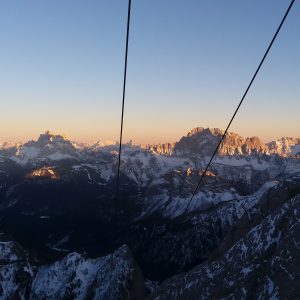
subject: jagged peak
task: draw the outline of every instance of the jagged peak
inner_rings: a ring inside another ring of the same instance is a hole
[[[209,133],[213,135],[220,135],[224,133],[224,130],[223,130],[219,128],[213,128],[207,127],[209,128],[199,127],[195,127],[189,132],[188,132],[187,136],[191,136],[196,135],[200,133]]]
[[[180,141],[176,143],[175,148],[175,153],[201,153],[201,155],[211,155],[214,149],[218,144],[221,138],[225,131],[219,128],[210,128],[196,127],[189,132],[186,136],[182,137]],[[249,137],[245,138],[236,133],[232,132],[228,132],[224,139],[220,148],[218,154],[222,156],[227,155],[249,155],[253,153],[262,153],[266,154],[269,150],[267,145],[266,145],[256,136]]]
[[[39,135],[39,137],[36,141],[32,140],[22,145],[28,147],[51,148],[56,147],[62,148],[61,147],[70,149],[74,150],[75,148],[70,140],[64,135],[60,134],[56,134],[49,131],[47,131],[44,133]]]
[[[217,145],[221,137],[224,133],[223,129],[211,127],[195,127],[184,136],[177,143],[165,143],[140,145],[131,141],[122,145],[128,146],[126,149],[139,147],[150,151],[156,154],[165,155],[170,155],[186,153],[190,153],[210,155],[213,150]],[[262,142],[258,136],[247,137],[243,137],[237,133],[232,132],[228,132],[219,150],[219,155],[249,155],[253,153],[272,154],[277,154],[283,156],[291,155],[294,156],[299,153],[300,145],[300,138],[287,137],[283,137],[274,141],[267,143]],[[40,137],[36,140],[32,140],[26,143],[22,144],[0,143],[0,148],[1,152],[7,155],[14,152],[19,156],[23,153],[22,149],[34,147],[44,154],[44,151],[49,152],[61,151],[64,153],[72,153],[77,150],[82,151],[86,150],[91,151],[106,151],[118,146],[118,142],[103,140],[99,140],[94,143],[78,143],[70,140],[65,135],[52,132],[48,130],[38,136]]]
[[[56,134],[48,130],[43,134],[40,134],[39,139],[38,137],[38,142],[42,142],[47,141],[47,142],[58,141],[65,141],[70,142],[69,138],[62,134]]]
[[[300,142],[300,138],[292,137],[282,137],[280,138],[275,140],[268,143],[268,145],[277,144],[299,144]]]

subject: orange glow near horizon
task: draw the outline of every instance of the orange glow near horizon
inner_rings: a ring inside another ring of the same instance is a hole
[[[28,128],[10,128],[10,130],[5,132],[2,127],[0,134],[0,142],[19,142],[24,143],[30,140],[37,140],[40,134],[44,133],[48,130],[52,133],[62,135],[73,141],[85,143],[93,143],[97,141],[107,141],[116,142],[119,138],[116,126],[114,128],[114,133],[112,130],[100,132],[100,129],[98,134],[94,132],[82,129],[74,133],[74,131],[68,128],[61,130],[57,128],[41,130],[37,129],[31,130]],[[181,137],[186,135],[191,129],[198,126],[194,126],[184,131],[182,128],[178,128],[176,132],[167,128],[129,128],[129,130],[123,134],[123,142],[125,143],[131,140],[135,143],[140,144],[147,144],[172,143],[180,140]],[[299,133],[297,136],[297,130],[294,130],[294,134],[284,134],[284,128],[283,128],[275,134],[271,134],[268,130],[264,130],[260,129],[260,132],[255,132],[255,128],[240,130],[238,128],[234,128],[229,132],[235,132],[244,137],[258,136],[265,143],[284,137],[299,137]],[[214,126],[201,126],[205,128]]]
[[[245,1],[237,7],[236,1],[189,1],[189,6],[183,1],[137,1],[131,26],[132,34],[130,38],[124,121],[124,142],[132,141],[142,144],[153,144],[177,141],[195,127],[205,127],[226,128],[229,121],[266,48],[286,7],[285,1],[269,1]],[[24,142],[38,139],[39,135],[47,130],[66,135],[69,139],[80,142],[115,141],[119,140],[124,63],[124,29],[127,7],[124,1],[92,1],[55,1],[55,5],[49,1],[33,1],[32,6],[25,1],[1,1],[0,31],[1,35],[0,78],[1,82],[0,141]],[[295,6],[238,113],[230,129],[244,137],[258,136],[262,141],[267,142],[283,137],[300,137],[299,115],[300,73],[299,63],[300,41],[299,37],[300,5]]]

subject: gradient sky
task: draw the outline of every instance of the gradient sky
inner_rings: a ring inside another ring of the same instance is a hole
[[[124,139],[144,143],[175,141],[195,126],[225,128],[289,3],[283,0],[151,0],[132,0],[132,18],[129,49],[127,90],[125,113]],[[72,139],[87,141],[102,139],[118,140],[120,122],[127,0],[44,0],[1,0],[0,5],[0,140],[19,140],[36,139],[40,133],[49,130],[67,135]],[[300,108],[300,38],[300,4],[297,0],[293,8],[231,129],[245,136],[259,135],[265,142],[282,136],[300,136],[299,116]]]

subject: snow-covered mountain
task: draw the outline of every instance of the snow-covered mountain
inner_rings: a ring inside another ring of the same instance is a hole
[[[167,280],[158,287],[150,299],[284,299],[299,299],[300,261],[299,249],[300,237],[300,204],[299,181],[290,183],[284,187],[286,191],[293,192],[289,196],[279,185],[277,194],[274,190],[263,198],[239,220],[233,229],[228,233],[223,241],[210,256],[206,261],[188,272],[177,275]]]
[[[100,141],[90,144],[71,141],[65,136],[51,133],[49,130],[40,135],[37,141],[31,141],[23,144],[19,143],[5,142],[0,142],[0,150],[2,153],[9,149],[15,149],[15,156],[19,156],[19,162],[24,163],[30,162],[30,158],[51,159],[62,159],[70,157],[64,155],[76,156],[75,152],[100,152],[109,149],[118,150],[118,143],[111,141]],[[229,132],[222,143],[218,155],[221,156],[234,156],[269,155],[276,154],[282,157],[293,157],[299,154],[300,148],[300,138],[281,137],[281,139],[264,144],[257,136],[245,138],[236,133]],[[198,127],[193,129],[185,136],[175,143],[167,143],[155,145],[150,144],[143,146],[130,142],[125,146],[137,148],[138,147],[147,151],[161,155],[175,156],[186,155],[210,156],[224,133],[224,131],[218,128],[208,128]],[[21,161],[23,156],[26,161]]]
[[[299,157],[300,155],[300,138],[292,138],[284,137],[278,140],[267,143],[269,150],[270,153],[274,153],[284,157],[291,156],[295,157]]]
[[[165,175],[170,172],[187,173],[194,175],[202,171],[221,138],[223,130],[199,127],[192,130],[177,142],[172,144],[168,143],[160,145],[148,145],[144,147],[131,143],[123,145],[122,162],[122,171],[139,185],[144,186],[154,179],[162,181]],[[106,142],[99,142],[89,145],[72,142],[64,136],[52,134],[48,130],[45,134],[41,134],[37,141],[31,141],[27,143],[0,147],[0,154],[2,159],[15,162],[25,167],[57,165],[64,161],[72,161],[74,171],[83,169],[88,165],[106,180],[114,176],[118,147],[118,143]],[[235,133],[228,133],[222,144],[212,167],[212,171],[224,172],[229,167],[243,168],[246,174],[245,179],[249,180],[249,169],[256,171],[266,171],[273,178],[285,170],[291,172],[298,170],[299,162],[300,138],[285,138],[264,145],[258,137],[244,138]]]
[[[141,216],[159,211],[164,215],[175,217],[183,212],[190,195],[198,181],[210,157],[221,138],[223,131],[219,129],[203,128],[199,127],[192,130],[177,143],[143,147],[131,142],[123,146],[121,169],[121,189],[130,183],[131,188],[142,197],[143,201],[139,203]],[[90,145],[76,145],[64,136],[53,134],[48,131],[44,134],[40,134],[39,140],[0,149],[0,179],[4,198],[0,203],[0,208],[11,207],[19,203],[15,194],[21,186],[31,184],[40,183],[51,184],[51,180],[63,185],[69,183],[82,181],[96,189],[105,190],[104,194],[112,191],[117,170],[118,144],[100,142]],[[269,144],[263,144],[258,137],[244,138],[235,133],[228,133],[221,146],[219,152],[206,176],[205,184],[195,197],[190,209],[199,209],[206,206],[214,205],[228,198],[240,199],[245,196],[255,193],[267,183],[281,178],[285,179],[300,173],[300,160],[297,151],[300,139],[285,139]]]
[[[190,291],[183,286],[195,276],[191,268],[195,267],[206,270],[212,261],[217,261],[256,226],[263,224],[267,238],[272,218],[264,223],[265,218],[272,213],[280,215],[278,208],[294,198],[300,191],[299,183],[300,175],[299,139],[286,138],[265,145],[258,137],[244,138],[235,133],[228,133],[202,184],[188,208],[190,197],[208,161],[223,133],[221,129],[195,128],[175,143],[141,146],[132,142],[123,145],[119,197],[115,196],[119,143],[99,142],[90,145],[72,142],[64,136],[50,133],[41,134],[37,141],[0,147],[0,231],[9,236],[4,245],[19,245],[22,258],[18,259],[21,263],[11,268],[11,275],[6,269],[0,273],[10,294],[24,294],[25,299],[56,298],[73,299],[88,298],[90,290],[95,295],[102,293],[113,278],[110,272],[112,265],[100,267],[107,256],[126,245],[146,279],[146,289],[141,275],[132,285],[138,284],[138,288],[131,299],[143,299],[141,293],[164,299],[197,296],[220,295],[215,290],[217,286],[211,286],[211,290],[200,292],[207,279],[203,274]],[[236,279],[239,283],[234,287],[236,294],[245,283],[240,271],[230,267],[232,260],[222,259],[226,267],[210,274],[217,280],[226,274],[221,270],[240,272]],[[171,285],[178,285],[183,293],[172,290]],[[252,276],[257,276],[257,269],[251,264]],[[188,269],[190,273],[172,276]],[[265,282],[259,282],[258,287],[265,288]],[[259,254],[255,254],[258,261],[264,258]],[[19,284],[18,280],[24,276],[25,280]],[[105,284],[101,285],[107,278],[112,278]],[[157,285],[154,281],[167,281]],[[276,272],[270,267],[268,272]],[[268,274],[275,286],[272,276]],[[281,226],[281,222],[273,226]],[[10,261],[6,256],[3,260]]]
[[[21,165],[32,164],[32,165],[47,161],[52,161],[66,159],[78,158],[79,154],[76,149],[69,140],[69,139],[61,135],[52,134],[48,131],[44,132],[46,133],[40,135],[37,141],[30,141],[26,143],[22,144],[19,143],[14,146],[10,148],[6,146],[5,148],[1,148],[3,155],[7,157]]]
[[[227,298],[238,299],[256,298],[267,299],[296,299],[299,292],[300,266],[299,248],[300,238],[299,232],[300,224],[300,177],[267,186],[257,194],[239,201],[228,200],[215,207],[181,216],[171,222],[152,222],[152,227],[144,221],[140,232],[135,236],[125,238],[129,246],[119,246],[112,254],[92,259],[85,254],[70,252],[53,262],[45,263],[36,255],[36,251],[28,250],[1,232],[0,237],[0,299],[84,299],[219,299]],[[145,280],[138,265],[134,259],[129,247],[136,251],[139,246],[143,256],[139,258],[139,265],[150,259],[151,268],[165,268],[167,264],[178,263],[184,268],[193,256],[198,256],[198,263],[189,265],[193,269],[171,277],[160,283]],[[136,227],[138,223],[130,225]]]
[[[134,260],[130,251],[126,245],[124,245],[111,254],[104,257],[92,259],[77,253],[71,253],[54,263],[41,266],[37,258],[34,257],[32,253],[13,241],[7,241],[2,239],[0,243],[0,299],[7,299],[101,299],[106,300],[142,298],[145,294],[145,289],[144,280],[139,267]]]

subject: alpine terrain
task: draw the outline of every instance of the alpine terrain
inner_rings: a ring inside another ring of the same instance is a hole
[[[0,143],[0,299],[300,299],[300,138],[287,137],[265,144],[257,137],[245,138],[236,133],[227,134],[213,162],[192,202],[188,205],[192,193],[223,133],[222,129],[197,127],[177,142],[154,145],[138,145],[131,142],[123,145],[119,197],[116,199],[116,179],[119,144],[100,141],[94,144],[84,144],[73,142],[63,136],[47,131],[36,140],[17,144],[6,142]]]

